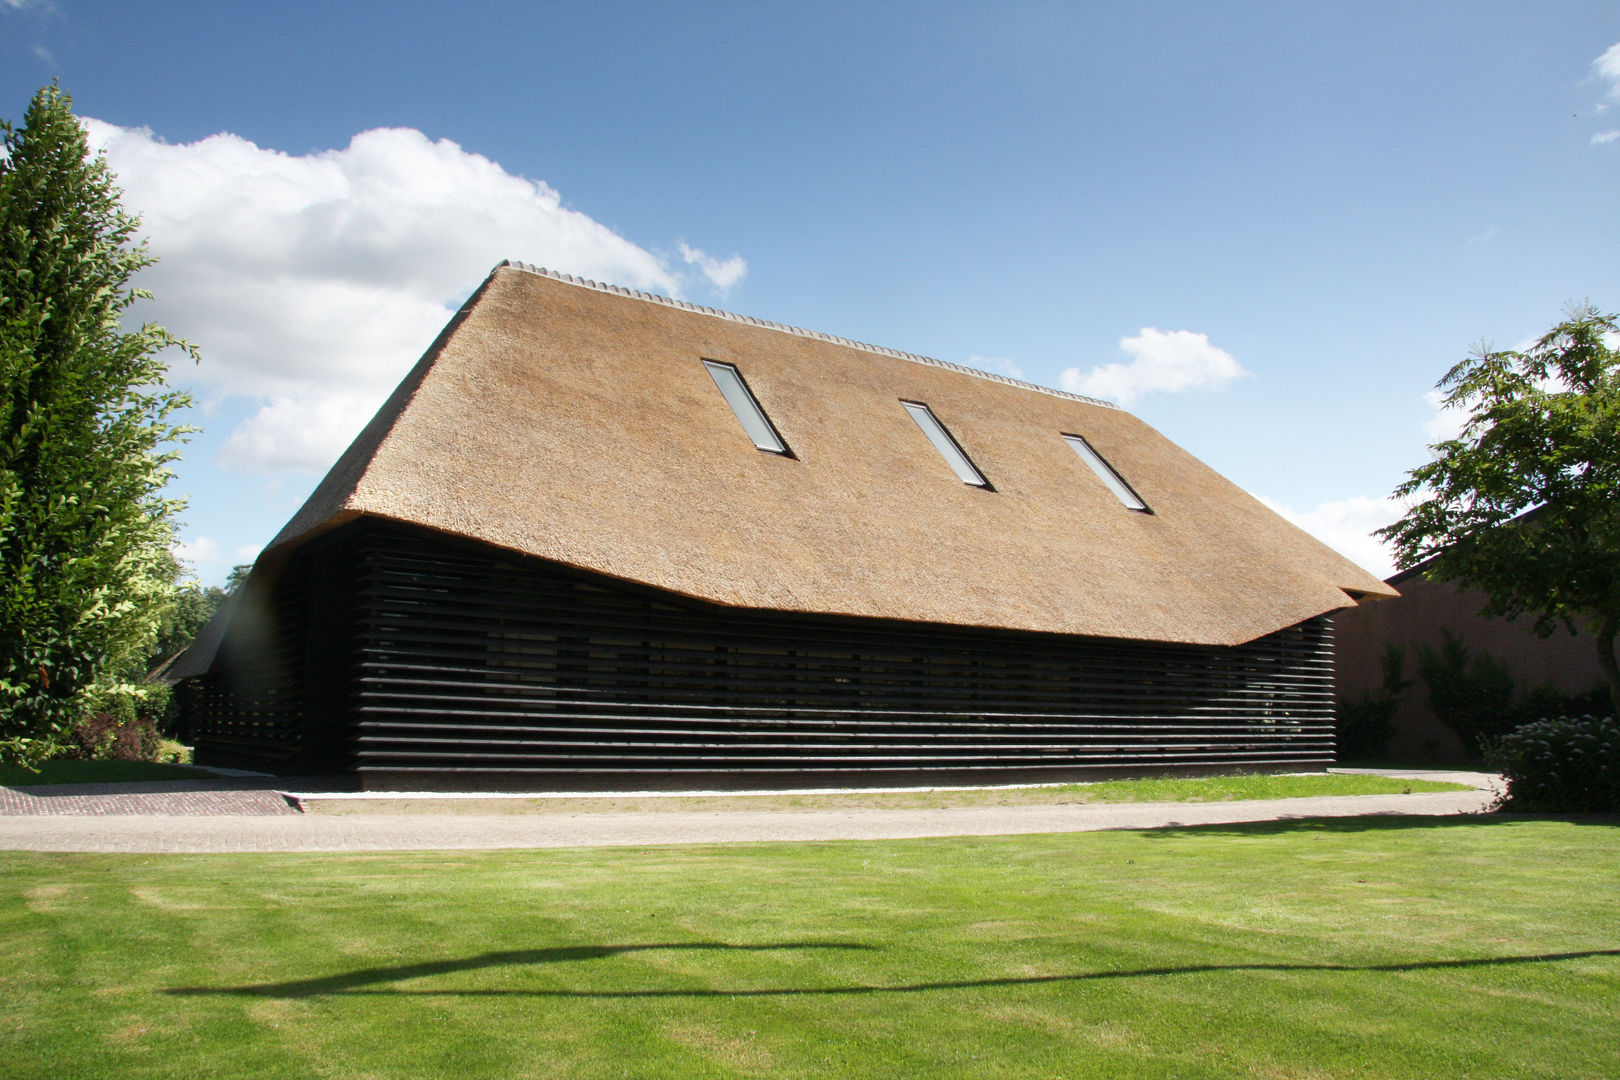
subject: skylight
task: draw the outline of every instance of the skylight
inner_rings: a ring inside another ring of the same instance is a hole
[[[1123,504],[1134,510],[1150,512],[1148,507],[1106,460],[1081,436],[1064,434],[1063,438]]]
[[[731,365],[704,359],[703,363],[750,438],[760,450],[791,456],[787,448],[743,380],[739,371]]]
[[[925,404],[902,401],[904,407],[963,483],[973,486],[990,489],[990,484],[971,462],[960,446]]]

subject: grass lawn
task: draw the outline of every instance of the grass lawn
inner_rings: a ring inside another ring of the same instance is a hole
[[[1620,1074],[1620,827],[1610,823],[1457,816],[1431,819],[1366,818],[1156,831],[972,839],[473,853],[143,856],[0,854],[0,1077],[453,1077],[922,1077],[1611,1078]]]
[[[1223,776],[1155,777],[1030,787],[953,788],[930,790],[812,794],[742,794],[691,796],[570,796],[565,798],[435,799],[310,799],[306,811],[323,815],[387,814],[526,814],[539,812],[676,811],[873,808],[898,809],[1018,805],[1155,802],[1198,802],[1473,790],[1468,784],[1366,775],[1314,774],[1254,774]]]
[[[51,784],[78,783],[108,783],[134,781],[200,779],[212,776],[208,771],[184,765],[115,760],[80,761],[57,759],[44,762],[37,773],[16,765],[0,765],[0,785],[15,787]]]

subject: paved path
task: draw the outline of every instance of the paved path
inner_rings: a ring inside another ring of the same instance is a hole
[[[298,813],[285,797],[265,780],[238,780],[222,779],[205,781],[165,781],[88,784],[39,785],[20,788],[0,787],[0,816],[60,816],[93,817],[132,815],[190,816],[284,816]]]
[[[903,838],[1067,832],[1387,814],[1448,815],[1479,812],[1495,798],[1485,774],[1403,773],[1480,784],[1470,792],[1311,798],[1238,802],[1004,806],[933,809],[825,809],[569,812],[563,800],[552,810],[520,815],[407,814],[200,814],[0,815],[0,849],[146,853],[171,852],[316,852],[394,850],[448,850]]]

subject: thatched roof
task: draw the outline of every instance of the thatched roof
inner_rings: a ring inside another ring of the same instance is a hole
[[[262,570],[306,538],[363,514],[394,519],[715,603],[757,608],[1173,642],[1237,644],[1392,589],[1282,519],[1132,415],[1105,403],[939,362],[512,264],[502,264],[480,287],[264,554]],[[792,453],[786,456],[756,450],[712,380],[703,359],[735,364]],[[988,491],[959,481],[900,402],[925,402],[991,483]],[[1088,468],[1062,435],[1081,435],[1130,483],[1152,512],[1129,510]]]

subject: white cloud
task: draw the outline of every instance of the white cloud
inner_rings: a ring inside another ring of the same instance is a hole
[[[1425,393],[1424,400],[1436,412],[1424,423],[1424,429],[1429,445],[1433,445],[1459,437],[1470,415],[1465,410],[1445,407],[1444,403],[1445,393],[1439,390],[1432,390]]]
[[[221,561],[217,542],[206,536],[199,536],[193,542],[178,541],[170,548],[175,557],[188,566],[194,568],[201,564],[213,564]]]
[[[198,344],[204,363],[177,368],[176,379],[201,390],[205,400],[248,396],[263,406],[226,440],[221,460],[233,468],[322,470],[330,464],[443,326],[451,312],[501,258],[511,258],[618,284],[679,295],[685,278],[665,260],[564,204],[557,190],[511,173],[484,157],[408,128],[360,132],[342,149],[291,156],[225,133],[184,145],[168,145],[148,130],[122,128],[87,118],[91,146],[105,150],[129,209],[140,214],[151,250],[161,261],[140,278],[157,298],[138,312]],[[740,278],[746,263],[738,256],[698,268],[715,284]]]
[[[237,546],[233,551],[234,561],[237,564],[245,564],[254,562],[263,549],[261,545],[246,544]]]
[[[1498,226],[1492,224],[1468,239],[1467,246],[1483,246],[1495,239],[1499,232]]]
[[[1061,387],[1072,392],[1113,400],[1127,406],[1139,396],[1155,392],[1174,392],[1191,389],[1218,389],[1234,379],[1249,375],[1228,352],[1213,345],[1205,334],[1181,330],[1166,332],[1147,326],[1137,336],[1120,339],[1120,348],[1133,358],[1128,362],[1101,365],[1084,374],[1077,368],[1066,369],[1060,376]]]
[[[1591,63],[1597,77],[1609,82],[1609,97],[1620,101],[1620,42],[1616,42]]]
[[[1001,374],[1011,378],[1020,379],[1024,378],[1024,373],[1021,367],[1009,359],[997,357],[986,357],[975,354],[968,357],[965,365],[981,370]]]
[[[1612,45],[1592,63],[1593,74],[1595,78],[1608,83],[1607,96],[1610,100],[1597,103],[1592,110],[1594,114],[1601,115],[1607,112],[1610,106],[1610,101],[1620,101],[1620,42]],[[1620,139],[1620,129],[1609,129],[1592,134],[1589,145],[1596,146],[1608,144]]]
[[[370,393],[325,389],[315,392],[275,396],[229,435],[219,453],[219,463],[228,469],[244,470],[324,472],[375,412],[380,402]],[[346,433],[334,448],[331,433]]]
[[[679,247],[683,260],[690,265],[695,265],[716,289],[725,294],[747,274],[747,262],[742,256],[735,254],[724,260],[719,260],[700,249],[692,247],[681,240]]]
[[[1356,497],[1324,502],[1309,510],[1299,511],[1262,495],[1256,495],[1258,499],[1269,508],[1379,578],[1387,578],[1396,572],[1393,554],[1388,544],[1372,536],[1372,531],[1390,524],[1400,518],[1405,508],[1393,498]]]

